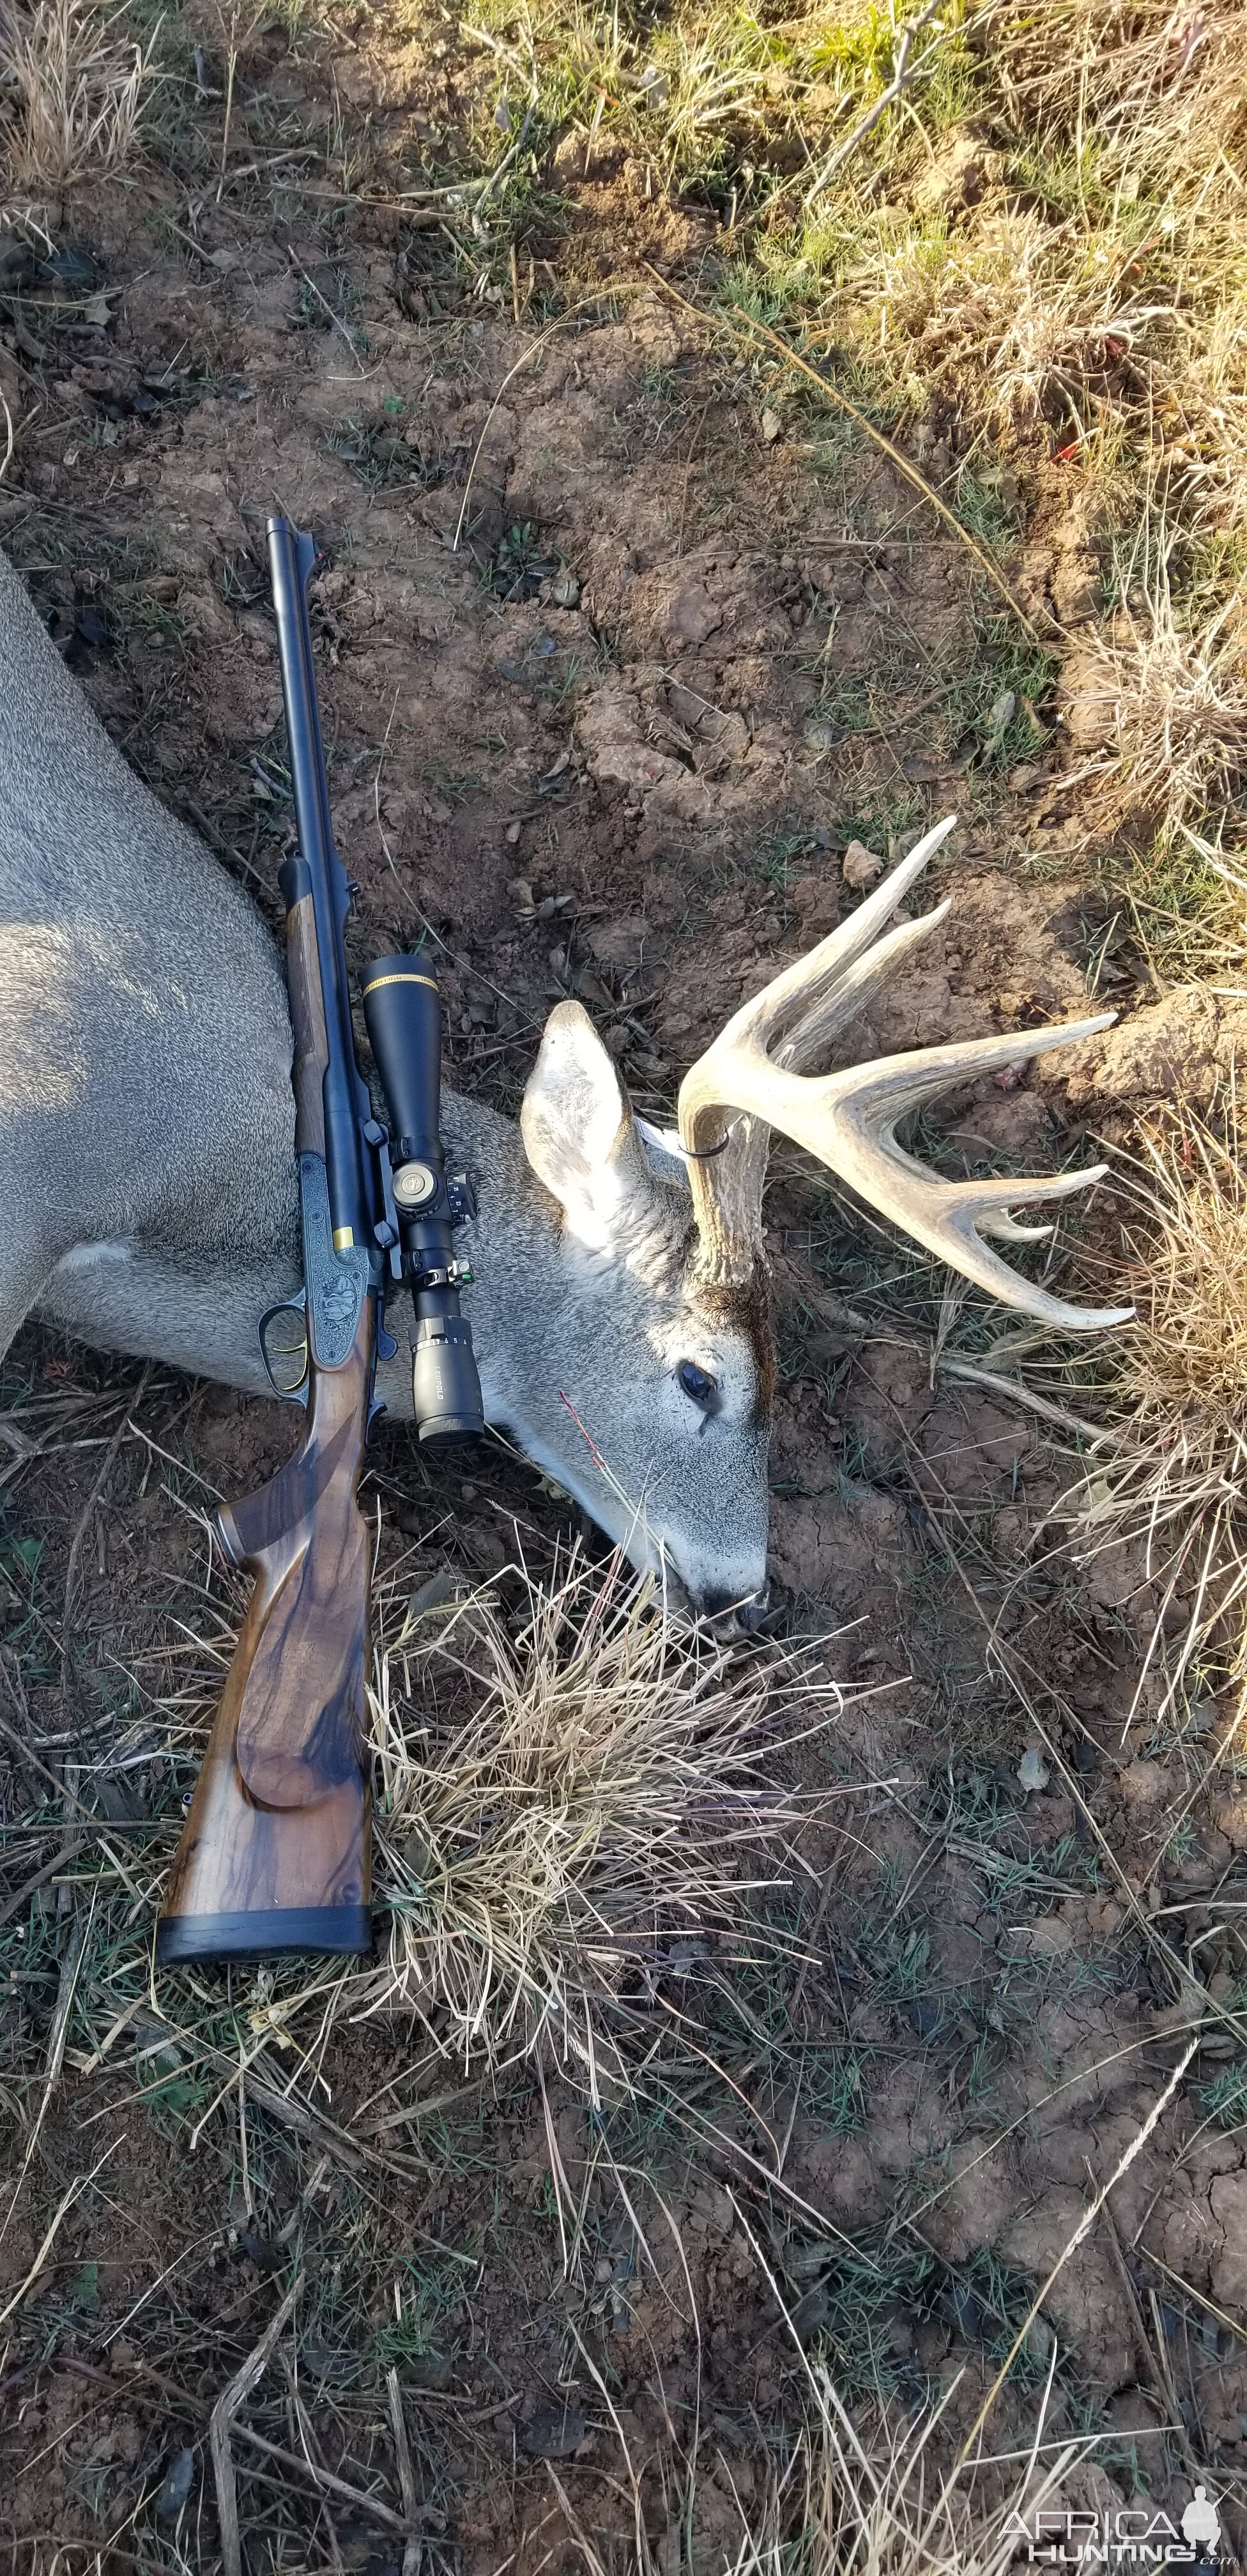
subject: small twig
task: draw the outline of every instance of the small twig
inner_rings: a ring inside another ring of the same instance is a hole
[[[76,1922],[71,1930],[61,1962],[57,1999],[48,2043],[43,2090],[40,2105],[0,2232],[0,2242],[6,2234],[24,2186],[63,2064],[70,2013],[94,1905],[93,1897],[91,1910]]]
[[[702,406],[691,437],[685,463],[682,481],[680,513],[675,546],[675,559],[679,561],[682,555],[690,476],[697,443],[710,406],[708,399]]]
[[[65,1842],[52,1858],[34,1872],[0,1908],[0,1927],[23,1909],[32,1894],[58,1871],[74,1860],[85,1847],[84,1840],[78,1839],[71,1842]]]
[[[238,55],[237,44],[237,10],[231,14],[224,121],[219,179],[215,203],[220,204],[225,182],[231,126],[235,78]]]
[[[289,2354],[283,2351],[278,2357],[286,2382],[292,2419],[301,2441],[304,2460],[312,2474],[324,2470],[324,2462],[314,2428],[303,2402],[295,2366]],[[332,2518],[323,2504],[321,2509],[331,2561],[337,2576],[346,2576],[345,2566]]]
[[[402,2576],[419,2576],[420,2542],[415,2535],[419,2505],[413,2464],[403,2408],[398,2371],[392,2366],[387,2373],[387,2386],[403,2515],[409,2531],[403,2554]]]
[[[165,212],[163,220],[166,225],[194,254],[205,267],[212,267],[211,256],[196,239]]]
[[[477,468],[492,421],[505,392],[515,376],[572,318],[578,307],[573,307],[573,313],[558,317],[543,330],[515,362],[504,377],[487,415],[473,452],[451,548],[452,553],[459,550]]]
[[[299,2471],[320,2487],[369,2515],[389,2530],[401,2534],[408,2533],[405,2516],[397,2515],[379,2499],[358,2488],[307,2458],[276,2445],[244,2423],[236,2427],[238,2437],[285,2468]]]
[[[385,2165],[385,2160],[352,2142],[338,2126],[294,2095],[286,2093],[257,2073],[255,2061],[248,2063],[242,2071],[225,2052],[192,2039],[199,2061],[225,2072],[229,2079],[220,2098],[224,2099],[240,2078],[257,2107],[280,2124],[306,2137],[309,2143],[322,2149],[347,2171],[358,2177],[367,2160],[381,2165],[385,2170],[403,2170]],[[180,2030],[176,2035],[184,2040],[193,2036]]]
[[[39,1757],[16,1729],[0,1715],[0,1731],[17,1751],[22,1760],[40,1774],[60,1799],[77,1810],[79,1816],[99,1832],[99,1820]],[[127,1830],[125,1820],[110,1824],[110,1830]],[[151,1829],[153,1820],[145,1819],[140,1821],[145,1829]],[[61,1830],[59,1823],[48,1830]],[[164,1820],[155,1820],[161,1826]]]
[[[606,294],[625,292],[629,281],[606,281],[580,298],[540,332],[507,372],[491,404],[472,456],[460,511],[450,551],[457,552],[460,546],[475,476],[486,438],[496,412],[509,385],[522,368],[545,347],[558,332],[572,324],[588,305],[600,302]]]
[[[478,212],[494,189],[516,161],[526,142],[532,125],[536,104],[535,98],[528,106],[514,141],[492,172],[488,173],[479,187]]]
[[[1247,2330],[1225,2310],[1196,2288],[1181,2275],[1175,2272],[1141,2240],[1137,2240],[1137,2249],[1153,2267],[1157,2270],[1179,2291],[1190,2299],[1242,2343],[1247,2345]]]
[[[903,25],[894,49],[892,80],[828,160],[802,200],[804,208],[808,211],[830,181],[870,132],[888,107],[896,101],[911,75],[909,59],[913,38],[932,18],[942,0],[926,0],[926,4],[915,18]]]
[[[301,2291],[304,2276],[301,2271],[286,2293],[265,2332],[213,2406],[209,2426],[209,2441],[215,2480],[223,2576],[243,2576],[235,2473],[230,2441],[234,2419],[242,2403],[264,2371]]]
[[[57,2000],[49,2040],[45,2071],[44,2097],[40,2118],[46,2109],[59,2078],[64,2058],[69,2019],[90,1919],[90,1914],[76,1921],[67,1941],[60,1968]]]
[[[397,2534],[409,2536],[407,2517],[394,2514],[380,2499],[275,2443],[242,2422],[233,2427],[238,2437],[283,2468],[302,2472],[316,2483]],[[171,2403],[200,2419],[208,2411],[201,2400],[140,2359],[128,2365],[133,2374],[161,2390]],[[107,2382],[115,2391],[117,2384],[116,2372],[109,2374],[77,2358],[62,2353],[58,2359],[81,2375]],[[489,2413],[501,2413],[516,2403],[513,2397]]]
[[[1175,2432],[1187,2471],[1195,2479],[1196,2465],[1173,2387],[1168,2385],[1147,2331],[1139,2298],[1128,2268],[1111,2206],[1106,2202],[1102,2213],[1112,2254],[1134,2328],[1138,2356],[1165,2413],[1173,2415]],[[1087,2168],[1092,2181],[1094,2176],[1088,2159]]]
[[[1086,1442],[1090,1453],[1107,1443],[1115,1445],[1112,1433],[1072,1414],[1026,1386],[1022,1381],[1002,1372],[995,1372],[957,1355],[936,1353],[933,1360],[936,1370],[1020,1402],[1047,1421]]]
[[[93,2177],[93,2175],[75,2177],[64,2193],[31,2265],[19,2287],[0,2313],[0,2328],[4,2325],[21,2304],[41,2273],[63,2221],[70,2208]]]

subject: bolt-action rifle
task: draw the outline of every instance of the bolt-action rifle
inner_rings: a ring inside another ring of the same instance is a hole
[[[281,517],[268,520],[268,541],[298,844],[279,872],[285,904],[304,1282],[297,1299],[263,1317],[260,1341],[272,1385],[305,1405],[304,1433],[295,1454],[261,1490],[221,1511],[218,1531],[227,1554],[256,1580],[162,1906],[155,1949],[161,1963],[302,1951],[352,1954],[370,1949],[370,1798],[364,1746],[371,1545],[357,1502],[378,1354],[397,1350],[382,1318],[385,1296],[405,1279],[414,1293],[413,1392],[420,1441],[441,1446],[483,1429],[481,1391],[458,1285],[471,1274],[453,1255],[452,1227],[473,1211],[465,1179],[445,1174],[439,1135],[441,1008],[433,965],[424,955],[386,957],[365,971],[362,1005],[391,1127],[379,1123],[355,1056],[343,933],[351,890],[332,836],[306,597],[316,546]]]

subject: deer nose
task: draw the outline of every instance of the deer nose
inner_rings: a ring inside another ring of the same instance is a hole
[[[769,1614],[771,1587],[768,1581],[753,1595],[743,1600],[726,1592],[703,1594],[698,1605],[701,1616],[715,1622],[727,1637],[753,1635],[764,1626]]]

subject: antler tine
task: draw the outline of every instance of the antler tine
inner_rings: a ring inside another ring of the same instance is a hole
[[[1065,1175],[977,1182],[948,1182],[916,1162],[896,1144],[895,1125],[929,1098],[971,1077],[1094,1035],[1113,1023],[1109,1012],[1081,1022],[919,1050],[809,1080],[788,1072],[748,1044],[717,1060],[720,1107],[736,1106],[793,1138],[847,1182],[863,1199],[999,1301],[1065,1330],[1090,1331],[1127,1321],[1134,1310],[1074,1308],[1023,1278],[987,1247],[985,1232],[1010,1242],[1032,1238],[1035,1230],[1018,1227],[1007,1211],[1040,1199],[1065,1196],[1096,1181],[1106,1167]]]
[[[949,816],[932,829],[833,932],[739,1009],[692,1073],[697,1075],[725,1044],[748,1036],[767,1050],[791,1010],[801,1005],[801,1028],[824,996],[847,986],[853,970],[869,950],[880,962],[879,980],[891,970],[897,951],[879,937],[916,879],[955,826],[956,816]],[[925,935],[948,910],[947,900],[918,926]],[[863,1005],[864,994],[848,1009],[838,1014],[827,1035]],[[903,925],[892,937],[899,941],[912,925]]]
[[[742,1006],[681,1083],[678,1112],[680,1141],[689,1158],[689,1177],[702,1245],[702,1276],[720,1284],[744,1284],[752,1276],[760,1250],[763,1194],[770,1121],[746,1114],[733,1120],[724,1146],[724,1110],[732,1104],[718,1070],[744,1050],[796,1071],[825,1051],[833,1036],[865,1006],[879,986],[944,917],[948,904],[881,937],[893,912],[956,821],[951,816],[932,829],[834,932]]]
[[[1113,1023],[1113,1012],[1072,1024],[923,1049],[812,1078],[800,1072],[944,916],[947,906],[887,931],[888,919],[956,818],[937,825],[832,935],[742,1007],[680,1085],[679,1122],[701,1240],[700,1273],[710,1284],[745,1285],[754,1275],[761,1247],[761,1209],[768,1133],[778,1129],[839,1175],[859,1196],[999,1301],[1066,1330],[1091,1331],[1128,1320],[1132,1310],[1075,1308],[1026,1280],[989,1248],[987,1236],[1010,1244],[1042,1239],[1052,1228],[1021,1225],[1009,1211],[1090,1186],[1106,1167],[1046,1178],[948,1182],[916,1161],[896,1143],[896,1124],[940,1092],[982,1074],[1096,1034]]]

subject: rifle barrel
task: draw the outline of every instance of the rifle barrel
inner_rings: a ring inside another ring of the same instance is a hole
[[[332,838],[305,587],[317,557],[313,539],[276,515],[266,525],[299,849],[311,878],[329,1055],[324,1081],[325,1155],[334,1246],[342,1250],[353,1244],[372,1249],[343,934],[349,903],[349,882]]]

